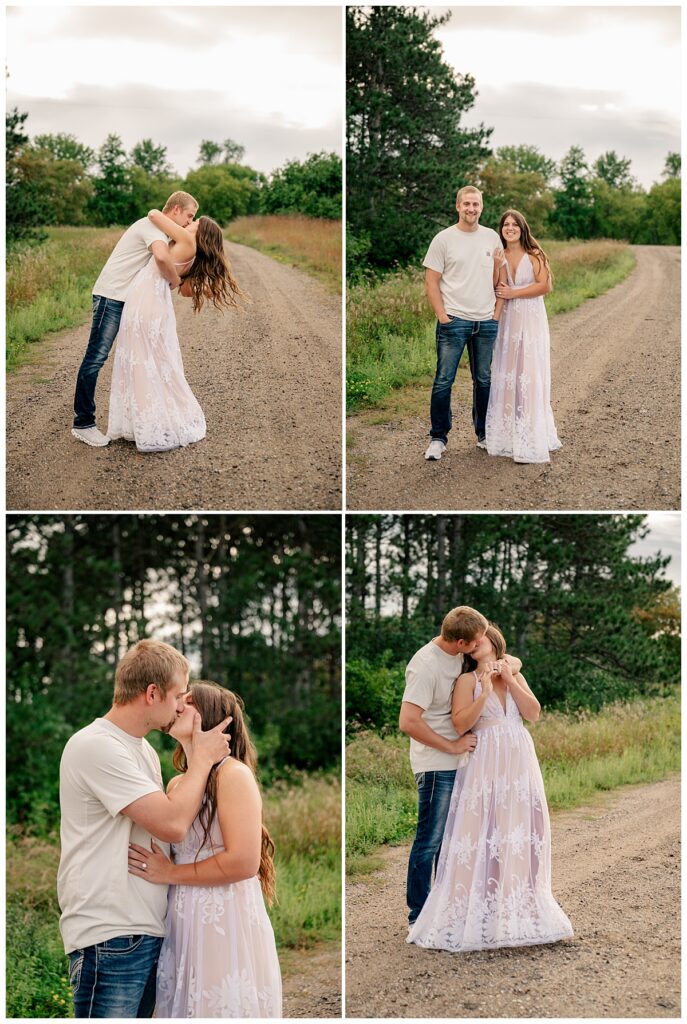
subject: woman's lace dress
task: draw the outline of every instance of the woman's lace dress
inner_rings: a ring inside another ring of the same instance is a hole
[[[544,463],[550,461],[549,453],[562,447],[557,434],[550,402],[551,381],[549,328],[543,296],[520,299],[515,298],[506,302],[502,312],[492,361],[490,394],[486,422],[486,443],[489,454],[512,457],[518,463]],[[524,288],[536,282],[530,257],[524,253],[516,270],[514,281],[506,260],[509,286],[516,288]]]
[[[175,885],[169,887],[166,932],[158,964],[156,1003],[156,1018],[278,1018],[282,1016],[280,971],[273,930],[265,908],[259,878],[254,878],[221,886]],[[192,863],[201,844],[203,829],[197,817],[184,842],[171,845],[175,863]],[[211,828],[212,846],[204,845],[197,856],[200,861],[225,849],[216,816]]]
[[[454,952],[548,943],[573,936],[572,925],[552,895],[550,825],[543,782],[532,740],[524,726],[514,698],[507,692],[505,715],[499,698],[492,690],[473,729],[479,740],[470,758],[462,789],[453,793],[437,869],[436,882],[406,941],[425,947],[443,949]],[[481,694],[481,685],[476,676],[475,699]]]
[[[159,271],[155,259],[151,258],[135,277],[124,304],[117,341],[113,367],[107,433],[113,439],[124,438],[135,442],[140,451],[151,452],[168,450],[201,440],[207,431],[204,415],[185,378],[170,287]]]

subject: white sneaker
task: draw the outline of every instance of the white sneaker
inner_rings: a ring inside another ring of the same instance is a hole
[[[426,460],[440,460],[446,447],[445,443],[438,439],[433,439],[426,450],[424,456]]]
[[[487,446],[486,439],[478,439],[476,443],[476,446],[481,449],[487,450]]]
[[[110,442],[110,437],[101,433],[97,427],[93,426],[88,428],[80,429],[73,427],[71,431],[72,435],[89,445],[95,447],[106,447]]]

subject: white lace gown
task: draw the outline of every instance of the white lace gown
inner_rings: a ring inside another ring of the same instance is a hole
[[[492,360],[490,393],[486,422],[486,444],[489,455],[508,456],[521,463],[545,463],[550,461],[550,452],[561,448],[550,403],[551,384],[549,327],[543,295],[530,298],[515,298],[506,302],[502,312]],[[533,267],[529,255],[523,254],[513,280],[507,263],[508,282],[511,287],[524,288],[535,283]]]
[[[202,411],[185,378],[170,287],[159,271],[155,259],[151,258],[134,278],[123,308],[113,365],[107,434],[114,439],[123,438],[134,442],[141,452],[165,451],[202,440],[206,433],[206,422]],[[174,266],[184,267],[189,263]]]
[[[463,785],[453,792],[434,885],[406,940],[419,946],[459,952],[556,942],[573,936],[572,924],[553,897],[551,887],[551,839],[549,817],[541,773],[530,734],[526,730],[514,699],[507,693],[505,715],[499,697],[492,691],[473,729],[478,737],[477,747],[470,757]],[[475,699],[481,694],[481,686],[476,676]]]
[[[255,877],[238,883],[209,887],[185,885],[170,886],[165,936],[157,965],[156,1018],[280,1018],[282,1014],[281,976],[273,930],[264,903],[259,879]],[[171,845],[175,863],[192,863],[201,844],[203,830],[197,818],[183,843]],[[198,856],[200,861],[225,849],[216,817],[211,830],[213,847],[203,846]]]

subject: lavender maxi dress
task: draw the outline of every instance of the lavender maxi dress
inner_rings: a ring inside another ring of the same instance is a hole
[[[557,434],[550,402],[551,379],[550,366],[550,336],[543,296],[520,299],[516,298],[506,301],[501,317],[492,360],[490,394],[486,422],[486,446],[489,454],[511,457],[518,463],[545,463],[550,461],[549,453],[562,447]],[[516,288],[524,288],[536,282],[530,257],[525,253],[516,269],[514,281],[506,260],[509,286]]]
[[[255,877],[237,883],[208,887],[185,885],[169,886],[167,928],[158,963],[156,1005],[156,1018],[282,1018],[281,977],[273,930],[265,908],[259,879]],[[202,841],[203,829],[197,817],[184,841],[171,846],[175,863],[193,863]],[[225,849],[216,817],[211,828],[212,844],[206,843],[198,855],[198,862]]]
[[[123,438],[135,442],[139,452],[165,451],[201,440],[206,435],[206,423],[202,410],[185,378],[182,357],[176,329],[176,319],[169,285],[159,271],[155,259],[151,258],[134,278],[124,304],[117,340],[112,375],[107,435],[114,439]],[[192,261],[176,265],[179,269],[189,267]]]
[[[437,869],[436,881],[422,910],[411,929],[407,941],[423,947],[459,952],[554,942],[574,935],[570,921],[553,897],[551,887],[551,839],[549,817],[541,773],[530,734],[526,730],[513,696],[507,692],[505,714],[497,694],[492,691],[473,729],[478,737],[477,747],[470,757],[463,784],[454,788]],[[475,674],[474,699],[481,694],[481,684]]]

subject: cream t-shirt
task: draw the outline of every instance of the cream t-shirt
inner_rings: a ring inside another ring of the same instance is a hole
[[[480,225],[474,232],[463,231],[455,225],[440,232],[433,238],[422,265],[442,274],[439,285],[443,303],[447,314],[463,319],[481,321],[493,318],[495,304],[493,250],[504,247],[496,231]]]
[[[434,641],[430,641],[413,656],[406,668],[406,685],[402,699],[424,709],[422,719],[436,732],[444,738],[455,740],[459,738],[451,721],[452,694],[456,679],[462,673],[463,656],[446,654]],[[451,755],[410,738],[410,759],[413,772],[453,770],[467,763],[469,754]]]
[[[60,762],[61,855],[57,881],[58,899],[61,910],[60,927],[66,953],[122,935],[137,934],[164,936],[168,886],[149,883],[128,873],[127,849],[131,841],[150,848],[151,835],[119,811],[144,795],[163,790],[159,759],[146,739],[131,736],[106,719],[99,718],[72,736],[66,745]],[[169,844],[156,840],[168,856]]]
[[[147,216],[133,223],[123,234],[105,264],[93,288],[93,294],[121,301],[125,301],[128,290],[136,275],[148,262],[152,255],[151,247],[154,241],[169,242],[168,236],[153,224]]]

